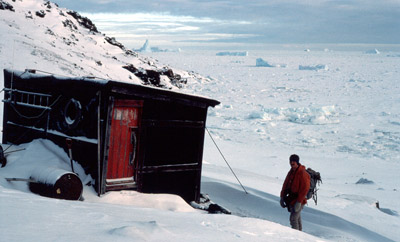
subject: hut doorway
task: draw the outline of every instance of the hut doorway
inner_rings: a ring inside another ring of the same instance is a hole
[[[111,190],[135,188],[136,186],[136,176],[138,165],[138,157],[137,153],[139,149],[138,145],[139,143],[139,132],[141,117],[141,113],[143,105],[143,101],[133,100],[117,100],[114,101],[112,113],[111,125],[109,139],[109,145],[106,180],[106,190]]]

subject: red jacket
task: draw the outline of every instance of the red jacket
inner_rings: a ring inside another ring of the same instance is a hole
[[[290,205],[294,205],[296,202],[300,202],[302,204],[306,204],[307,202],[306,196],[309,190],[310,186],[310,177],[306,170],[304,166],[300,164],[298,168],[294,171],[290,170],[287,175],[281,190],[281,197],[284,197],[286,188],[290,188],[291,192],[297,194],[297,199],[293,200]]]

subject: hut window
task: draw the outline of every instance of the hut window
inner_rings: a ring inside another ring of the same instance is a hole
[[[65,120],[69,127],[74,127],[78,124],[80,120],[82,107],[79,101],[72,98],[72,100],[71,98],[67,104],[66,104],[64,113],[65,117]]]

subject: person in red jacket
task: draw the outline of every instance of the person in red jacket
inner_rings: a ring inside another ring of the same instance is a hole
[[[295,154],[292,154],[289,159],[291,168],[287,175],[285,180],[283,184],[280,196],[280,203],[283,208],[287,207],[287,208],[290,213],[290,223],[293,229],[302,230],[301,212],[304,206],[307,202],[306,196],[309,190],[310,186],[310,177],[305,168],[305,166],[301,165],[299,156]]]

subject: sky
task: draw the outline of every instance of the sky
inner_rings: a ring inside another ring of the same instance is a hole
[[[147,38],[151,43],[164,46],[207,45],[240,45],[245,43],[250,44],[337,43],[400,44],[400,0],[394,0],[301,0],[227,0],[152,0],[148,1],[128,0],[55,0],[60,7],[64,7],[77,11],[93,20],[100,31],[116,38],[131,48],[140,48]]]

